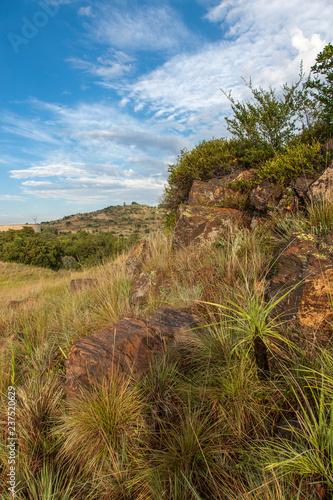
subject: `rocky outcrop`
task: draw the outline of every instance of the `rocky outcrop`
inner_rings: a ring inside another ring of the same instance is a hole
[[[230,225],[239,225],[248,226],[250,221],[241,211],[235,209],[204,206],[187,206],[179,210],[172,243],[173,249],[177,249],[191,245],[196,245],[205,242],[209,242],[213,243]]]
[[[333,328],[333,269],[329,269],[318,275],[313,279],[306,282],[301,299],[297,314],[298,321],[301,326],[310,328],[315,331],[319,330],[319,339],[327,343],[331,339]]]
[[[66,383],[64,387],[69,400],[80,395],[82,386],[87,388],[100,382],[103,377],[112,378],[113,374],[119,371],[124,374],[131,374],[138,378],[148,370],[153,356],[161,352],[167,342],[178,342],[186,337],[186,330],[197,327],[201,324],[197,317],[170,307],[161,307],[152,314],[141,319],[125,318],[99,332],[75,341],[69,351],[68,358],[65,362],[66,370]]]
[[[164,283],[164,273],[160,270],[153,270],[141,273],[139,277],[135,281],[132,286],[130,292],[130,303],[134,305],[141,305],[145,303],[150,299],[157,299],[160,290]]]
[[[287,248],[278,259],[278,271],[276,275],[271,281],[268,291],[268,297],[281,296],[291,289],[289,294],[278,304],[275,310],[275,314],[280,314],[280,319],[284,320],[297,319],[301,326],[307,326],[315,328],[322,327],[324,322],[329,326],[329,303],[328,292],[333,266],[333,239],[331,234],[324,238],[320,238],[310,234],[295,233],[291,238]]]
[[[90,288],[98,285],[98,280],[94,278],[86,278],[84,279],[75,279],[71,280],[70,285],[70,290],[73,292],[87,288]]]
[[[323,173],[316,181],[312,183],[307,192],[307,196],[312,200],[321,200],[319,199],[331,201],[333,198],[333,164],[323,172]]]
[[[142,271],[142,267],[144,263],[151,254],[151,249],[149,244],[147,240],[140,240],[135,246],[131,252],[127,261],[126,262],[126,269],[129,276],[131,278],[138,276]]]

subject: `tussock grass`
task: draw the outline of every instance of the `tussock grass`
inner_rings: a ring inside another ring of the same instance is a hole
[[[19,487],[17,499],[165,500],[253,500],[320,499],[318,487],[322,485],[328,496],[332,494],[332,435],[333,361],[331,351],[303,344],[301,352],[289,345],[285,357],[281,350],[268,350],[270,376],[261,380],[251,346],[257,326],[269,348],[272,334],[290,338],[289,327],[273,322],[274,312],[264,298],[265,280],[279,242],[257,232],[230,229],[226,236],[215,244],[172,252],[170,237],[161,232],[148,236],[153,252],[143,270],[162,269],[166,278],[158,304],[150,299],[141,307],[130,305],[129,294],[132,281],[126,274],[126,254],[120,255],[114,262],[78,273],[72,272],[54,273],[31,271],[32,284],[27,269],[11,267],[10,284],[0,289],[0,343],[6,342],[0,350],[0,477],[7,471],[6,426],[7,388],[14,376],[17,389],[17,423],[19,438],[17,464]],[[187,341],[167,348],[164,354],[154,360],[150,371],[139,380],[124,378],[115,372],[113,380],[83,394],[82,399],[70,404],[66,403],[62,387],[65,377],[63,362],[74,339],[84,337],[124,317],[139,317],[152,311],[161,303],[182,307],[198,315],[207,328],[190,332]],[[296,442],[276,437],[275,424],[286,413],[297,415],[300,425]],[[77,278],[97,278],[98,286],[70,292],[70,279]],[[299,220],[305,231],[314,232],[314,223],[299,215],[285,225],[284,236]],[[37,301],[12,309],[7,308],[9,300],[23,300],[29,296],[38,297]]]

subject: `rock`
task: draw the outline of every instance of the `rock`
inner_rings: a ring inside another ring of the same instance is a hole
[[[194,180],[190,191],[188,201],[188,205],[206,205],[217,204],[221,202],[225,197],[229,195],[234,192],[228,187],[229,183],[236,178],[239,173],[239,170],[238,173],[233,173],[225,176],[221,178],[213,178],[206,182],[197,180]]]
[[[317,337],[326,342],[330,341],[333,330],[333,269],[328,269],[311,280],[306,282],[303,292],[297,315],[298,320],[300,325],[316,330],[318,332]],[[330,336],[326,334],[330,332]]]
[[[151,249],[149,244],[147,240],[141,240],[136,244],[132,250],[126,263],[126,268],[130,278],[137,276],[142,272],[142,267],[147,258],[151,253]]]
[[[307,191],[307,196],[312,200],[323,200],[332,201],[333,197],[333,162],[332,165],[326,169],[320,177],[314,182],[311,185]]]
[[[291,185],[291,186],[295,191],[297,195],[301,198],[305,197],[307,191],[311,185],[318,178],[314,176],[302,175],[301,174]]]
[[[274,314],[281,314],[280,319],[284,320],[288,320],[296,317],[303,297],[304,289],[307,283],[328,269],[333,268],[333,261],[331,255],[332,247],[326,242],[330,239],[322,239],[310,234],[296,233],[291,237],[289,245],[279,258],[277,263],[278,267],[277,275],[271,280],[268,290],[268,295],[270,298],[283,295],[286,291],[296,286],[278,305],[274,310]]]
[[[39,300],[38,299],[37,297],[29,297],[25,299],[20,301],[16,301],[14,300],[9,302],[8,307],[9,308],[16,308],[23,305],[32,304]]]
[[[155,310],[151,315],[144,318],[144,320],[148,327],[152,329],[161,337],[166,340],[169,340],[177,343],[188,340],[190,333],[186,331],[200,326],[200,321],[198,317],[183,311],[175,309],[171,307],[164,306]]]
[[[87,279],[75,279],[71,280],[70,284],[70,288],[72,292],[95,286],[99,283],[97,279],[89,278],[85,278]]]
[[[131,288],[130,295],[130,303],[134,305],[140,305],[146,303],[149,298],[157,299],[160,288],[163,286],[164,280],[164,273],[160,270],[151,270],[153,271],[144,272],[136,279]]]
[[[69,400],[80,395],[80,387],[87,387],[98,384],[104,376],[110,379],[116,371],[126,374],[131,374],[138,378],[148,370],[153,356],[161,352],[166,341],[180,341],[185,334],[184,330],[199,326],[199,320],[194,316],[170,307],[161,307],[152,314],[139,320],[131,318],[124,318],[107,328],[84,338],[75,341],[69,351],[68,358],[65,362],[66,370],[66,383],[64,387]]]
[[[12,348],[12,343],[18,340],[18,335],[14,333],[12,333],[6,338],[0,340],[0,352],[3,351],[7,349],[11,350]]]
[[[196,245],[205,242],[214,242],[225,230],[227,226],[240,224],[245,225],[249,225],[249,221],[243,212],[235,209],[203,206],[186,206],[178,211],[177,218],[177,222],[174,230],[173,241],[172,245],[174,250],[192,244]]]
[[[282,194],[282,189],[277,185],[272,184],[266,179],[250,192],[250,204],[258,210],[263,211],[273,208],[277,205],[280,198]]]
[[[330,139],[326,144],[321,147],[321,152],[324,156],[330,152],[332,152],[333,150],[333,139]]]

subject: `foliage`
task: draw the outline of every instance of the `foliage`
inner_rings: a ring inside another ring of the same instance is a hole
[[[167,209],[175,210],[182,203],[187,201],[188,195],[194,180],[206,181],[213,177],[223,173],[227,173],[231,171],[234,165],[233,162],[237,158],[237,154],[234,141],[225,139],[216,139],[214,138],[208,141],[202,141],[191,151],[183,149],[177,159],[177,163],[169,166],[168,172],[170,173],[164,199]]]
[[[321,153],[321,147],[319,141],[314,141],[308,145],[301,142],[289,145],[285,150],[261,166],[258,170],[258,175],[261,180],[267,178],[283,186],[303,173],[311,175],[323,170],[326,166],[326,159]]]
[[[235,101],[230,92],[228,94],[222,90],[231,103],[231,107],[234,114],[234,118],[226,118],[228,129],[234,136],[241,140],[249,140],[259,157],[263,160],[270,156],[275,155],[284,148],[295,135],[299,129],[298,121],[303,120],[302,126],[305,128],[307,115],[305,111],[307,99],[304,90],[299,88],[303,77],[302,72],[298,82],[289,86],[287,84],[283,85],[282,92],[279,93],[271,87],[267,91],[260,86],[254,89],[251,79],[245,83],[252,93],[252,100],[243,101],[243,103]]]
[[[326,126],[326,135],[331,138],[333,121],[333,46],[330,42],[317,56],[316,60],[316,64],[312,66],[311,71],[313,77],[311,80],[311,74],[306,84],[307,88],[311,89],[311,95],[320,104],[319,116]]]

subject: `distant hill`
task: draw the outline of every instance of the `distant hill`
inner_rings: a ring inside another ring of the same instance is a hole
[[[81,213],[70,215],[54,221],[46,222],[41,222],[42,231],[47,228],[55,232],[62,233],[75,233],[84,230],[90,233],[97,233],[100,231],[113,233],[116,236],[122,235],[128,237],[136,233],[142,236],[160,227],[166,211],[161,207],[151,207],[147,205],[142,205],[134,202],[129,205],[110,206],[101,210],[87,213]]]

